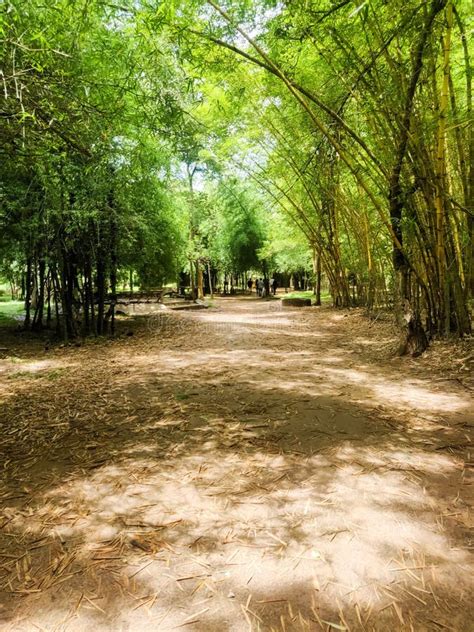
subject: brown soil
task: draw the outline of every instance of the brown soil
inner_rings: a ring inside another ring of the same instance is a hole
[[[16,341],[16,358],[0,359],[0,398],[1,412],[0,465],[2,472],[0,524],[0,630],[128,632],[186,630],[210,632],[320,630],[385,631],[472,630],[472,566],[468,514],[472,460],[469,444],[471,393],[468,352],[461,346],[461,358],[449,346],[435,345],[422,359],[392,358],[396,338],[389,322],[370,322],[357,311],[281,308],[279,302],[242,298],[217,299],[215,308],[191,313],[164,313],[126,323],[135,333],[115,341],[48,350]]]

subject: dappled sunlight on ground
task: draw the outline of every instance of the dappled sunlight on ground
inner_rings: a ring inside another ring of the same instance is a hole
[[[128,618],[124,615],[137,595],[154,596],[154,608],[147,625],[160,619],[163,631],[186,621],[179,608],[184,596],[190,613],[206,595],[208,610],[200,615],[201,626],[212,622],[212,611],[225,599],[226,626],[241,615],[241,604],[251,599],[250,620],[273,620],[265,605],[255,598],[265,596],[272,611],[277,603],[296,606],[304,621],[311,621],[311,602],[301,604],[295,582],[311,594],[321,617],[331,616],[327,608],[337,599],[348,619],[352,610],[370,621],[375,609],[380,613],[395,600],[396,604],[411,598],[414,618],[419,600],[434,593],[439,600],[447,593],[460,593],[452,575],[454,566],[459,579],[468,560],[467,552],[453,550],[447,535],[433,531],[431,514],[437,511],[437,500],[414,478],[407,478],[406,464],[410,464],[422,476],[434,470],[440,475],[451,476],[457,467],[443,455],[406,454],[387,445],[359,449],[355,456],[351,447],[343,445],[327,454],[308,457],[302,464],[298,456],[261,452],[226,454],[215,441],[191,452],[183,445],[186,455],[176,460],[138,459],[104,467],[86,477],[74,476],[34,501],[36,506],[25,524],[25,516],[13,512],[9,529],[24,530],[33,541],[57,537],[63,545],[62,561],[71,555],[63,544],[70,542],[76,553],[53,583],[76,576],[77,589],[96,595],[95,604],[104,611],[104,622],[128,621],[137,630],[133,608]],[[33,593],[42,576],[35,576],[34,552],[29,554],[26,573],[18,573],[19,585]],[[120,593],[114,597],[95,562],[102,560]],[[33,621],[48,629],[59,613],[46,610]],[[130,594],[131,579],[135,578],[135,591]]]
[[[374,368],[364,365],[354,368],[325,366],[335,364],[340,365],[345,363],[344,357],[332,355],[321,357],[320,352],[286,352],[283,366],[278,352],[256,347],[249,356],[248,350],[223,350],[219,352],[213,350],[201,349],[194,351],[159,352],[156,356],[152,353],[136,358],[136,363],[143,371],[142,379],[147,380],[150,374],[162,375],[173,374],[178,368],[215,370],[214,382],[222,379],[222,375],[227,370],[241,369],[246,371],[246,375],[241,376],[241,381],[252,383],[264,382],[264,388],[271,390],[275,388],[293,392],[298,391],[303,395],[342,395],[361,403],[372,403],[385,406],[392,410],[422,411],[426,414],[430,413],[464,411],[469,410],[471,402],[464,394],[443,393],[429,386],[425,380],[407,379],[402,375],[386,377],[378,375]],[[277,382],[270,380],[265,372],[268,368],[278,375]],[[279,366],[286,377],[291,375],[291,379],[282,379],[279,375]]]
[[[42,378],[30,382],[29,412],[25,413],[23,382],[5,404],[10,433],[4,434],[2,446],[7,455],[0,518],[0,630],[48,630],[140,632],[182,629],[214,631],[367,630],[468,630],[470,619],[471,564],[468,538],[469,504],[467,429],[468,394],[459,389],[451,390],[353,352],[351,341],[343,337],[339,348],[328,330],[344,321],[342,314],[284,312],[291,330],[288,335],[272,329],[272,313],[258,301],[223,301],[217,322],[232,322],[233,316],[268,321],[267,335],[258,342],[235,330],[206,330],[214,315],[211,311],[187,315],[190,325],[161,339],[156,331],[109,347],[106,353],[82,348],[72,359],[60,358],[66,370],[53,381]],[[194,335],[204,322],[201,339]]]
[[[402,408],[409,410],[419,409],[428,412],[455,412],[469,409],[470,403],[466,397],[437,392],[429,388],[426,383],[419,380],[409,381],[401,377],[397,379],[380,378],[362,370],[325,368],[323,372],[331,383],[362,386],[363,390],[363,395],[368,396],[376,401],[395,409]]]
[[[33,361],[30,361],[15,359],[14,363],[11,359],[7,360],[0,360],[0,375],[12,378],[31,375],[45,375],[50,377],[56,375],[55,373],[48,373],[57,369],[60,370],[69,367],[73,367],[74,363],[57,360],[46,359]]]

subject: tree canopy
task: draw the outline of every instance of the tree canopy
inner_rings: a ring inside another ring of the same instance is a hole
[[[154,1],[54,0],[50,2],[5,0],[0,13],[2,105],[0,135],[0,253],[2,274],[24,288],[27,327],[41,328],[56,315],[56,324],[64,336],[105,331],[108,294],[114,298],[119,280],[129,277],[147,289],[175,281],[185,271],[199,294],[203,292],[203,274],[217,282],[220,274],[242,279],[253,272],[291,274],[303,269],[317,285],[325,281],[336,305],[394,306],[399,323],[423,345],[426,335],[469,334],[471,326],[469,306],[474,286],[474,141],[472,121],[472,66],[468,42],[472,19],[469,0],[348,0],[236,1],[194,0]]]

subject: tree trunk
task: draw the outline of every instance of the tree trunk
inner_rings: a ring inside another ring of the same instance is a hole
[[[411,340],[416,339],[418,343],[416,353],[422,352],[421,347],[428,344],[421,322],[420,315],[415,308],[411,299],[410,276],[410,266],[403,250],[403,239],[402,218],[405,204],[401,181],[401,174],[410,135],[414,98],[422,69],[425,47],[436,16],[444,8],[444,0],[432,0],[431,9],[424,26],[415,53],[412,72],[407,91],[395,158],[395,161],[389,181],[389,207],[393,241],[393,262],[396,278],[397,302],[396,311],[398,323],[405,331],[405,341],[400,346],[400,353],[409,353]]]
[[[24,327],[27,331],[30,327],[31,321],[31,301],[32,279],[32,258],[29,256],[27,259],[27,264],[25,280],[25,287],[24,291],[25,303],[25,316]]]
[[[208,274],[209,286],[211,300],[213,297],[213,284],[212,280],[211,267],[209,261],[207,265]]]
[[[321,304],[321,272],[322,274],[321,265],[321,255],[316,245],[313,245],[313,261],[314,285],[315,305],[320,306]]]
[[[61,296],[60,283],[56,267],[51,270],[55,309],[56,323],[56,335],[59,336],[61,335],[62,327],[63,324],[60,313],[59,308],[61,301]],[[67,339],[67,330],[63,337]]]
[[[110,274],[111,296],[111,304],[110,308],[111,314],[111,335],[115,336],[115,307],[117,298],[116,294],[117,272],[117,224],[114,216],[112,216],[110,224]],[[113,199],[110,203],[113,208]]]
[[[443,40],[443,76],[439,106],[437,138],[435,188],[435,203],[436,215],[435,219],[436,233],[436,254],[438,277],[438,320],[439,333],[449,334],[450,329],[449,300],[449,287],[447,275],[447,268],[445,244],[445,194],[447,186],[446,169],[446,121],[448,109],[449,76],[450,68],[450,53],[452,22],[452,2],[448,1],[446,12],[447,24],[446,34]]]
[[[46,326],[48,329],[51,327],[52,313],[51,307],[52,287],[52,273],[50,268],[47,276],[47,307]]]
[[[203,273],[202,268],[199,262],[197,260],[196,262],[196,266],[197,286],[197,298],[202,300],[203,298],[204,300],[203,279]]]
[[[45,274],[46,264],[44,258],[40,258],[38,265],[38,280],[37,284],[38,288],[37,301],[35,313],[32,325],[32,329],[40,331],[43,327],[44,300],[45,298]]]
[[[96,287],[97,285],[97,334],[102,336],[105,331],[105,322],[104,318],[105,304],[105,263],[102,250],[99,249],[96,266],[97,280]]]
[[[191,288],[192,300],[196,300],[197,295],[196,290],[196,286],[194,272],[194,267],[193,262],[190,258],[189,262],[190,270],[190,280]]]

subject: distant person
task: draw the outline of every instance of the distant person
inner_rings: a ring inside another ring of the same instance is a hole
[[[273,281],[272,292],[274,296],[276,295],[276,291],[278,286],[277,280],[275,279],[273,279]]]
[[[253,282],[252,278],[249,278],[248,283],[247,281],[247,286],[250,293],[251,294],[252,292]]]
[[[270,282],[268,278],[269,277],[265,277],[263,282],[264,286],[264,295],[266,296],[270,294]]]
[[[257,291],[257,295],[260,297],[262,296],[263,284],[262,279],[257,279],[256,284]]]
[[[269,289],[271,294],[274,294],[274,287],[275,279],[272,277],[269,282]]]

